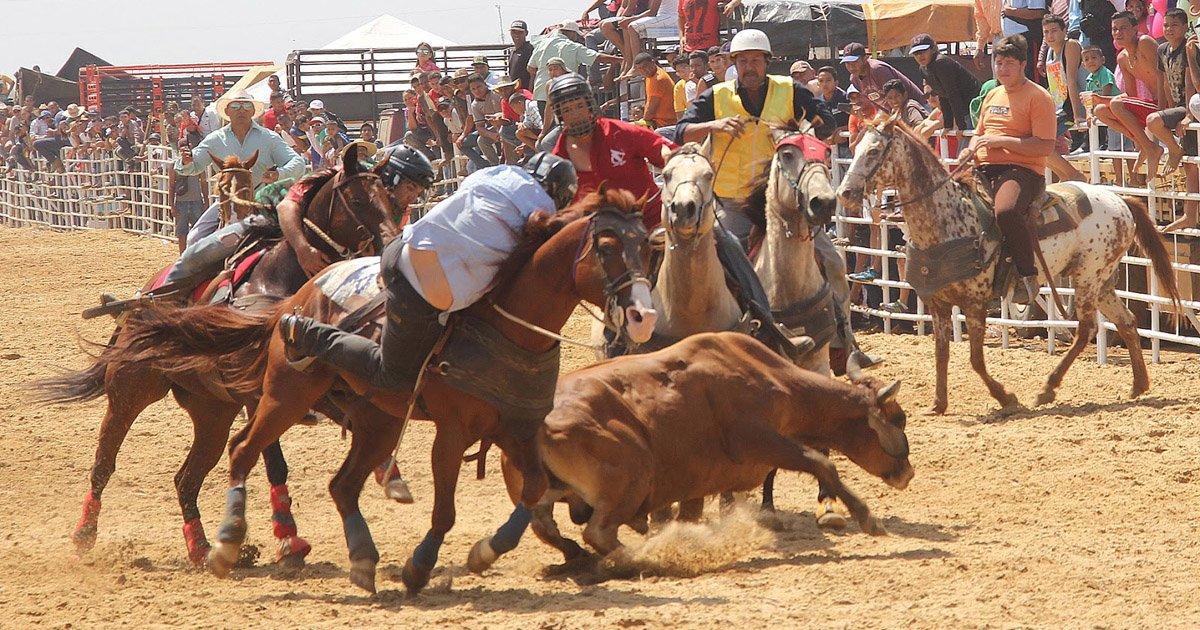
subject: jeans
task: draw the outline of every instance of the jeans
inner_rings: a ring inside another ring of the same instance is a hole
[[[498,163],[494,142],[487,138],[483,138],[477,130],[468,135],[461,144],[462,151],[468,158],[476,170],[489,167]]]
[[[176,200],[174,209],[175,215],[175,233],[177,238],[182,239],[187,242],[190,231],[206,210],[203,200]]]
[[[221,229],[215,230],[219,222],[219,204],[213,204],[200,218],[193,227],[188,237],[188,246],[172,268],[164,280],[164,284],[178,283],[182,286],[191,287],[221,271],[225,260],[235,252],[247,229],[243,222],[233,222]]]
[[[60,149],[70,146],[70,141],[59,138],[53,137],[39,139],[33,143],[33,148],[49,162],[52,163],[60,159]]]

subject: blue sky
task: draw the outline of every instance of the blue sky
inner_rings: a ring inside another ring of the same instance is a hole
[[[11,73],[22,66],[40,65],[45,72],[56,72],[72,49],[78,45],[117,65],[272,60],[282,63],[293,48],[316,48],[386,12],[459,43],[494,43],[500,40],[496,4],[500,4],[505,25],[515,19],[526,19],[534,32],[551,23],[578,17],[587,0],[325,0],[243,1],[216,0],[149,2],[145,0],[0,0],[0,13],[6,26],[0,40],[0,72]]]

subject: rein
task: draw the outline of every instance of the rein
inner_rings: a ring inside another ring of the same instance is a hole
[[[226,167],[217,171],[216,175],[218,179],[218,192],[225,195],[225,199],[221,203],[221,208],[219,220],[219,224],[222,228],[229,223],[233,210],[225,204],[240,205],[238,201],[245,201],[253,204],[253,192],[250,186],[234,188],[235,182],[232,176],[236,174],[244,174],[253,182],[253,174],[251,170],[243,167]],[[229,175],[229,182],[225,183],[219,178],[223,175]],[[243,192],[247,193],[244,198],[239,195]]]
[[[910,205],[927,200],[937,193],[948,184],[954,181],[957,176],[974,168],[977,163],[975,151],[972,151],[969,155],[963,156],[954,168],[946,172],[945,176],[939,183],[920,194],[910,199],[902,199],[887,206],[901,208],[906,205]],[[887,136],[888,139],[875,164],[864,177],[864,182],[869,181],[879,171],[896,140],[896,131]],[[872,206],[873,209],[884,209],[881,202]]]
[[[334,212],[337,208],[339,203],[343,206],[347,214],[354,223],[356,228],[365,231],[370,237],[370,245],[378,255],[383,249],[382,237],[368,228],[366,224],[355,210],[355,206],[346,199],[344,187],[356,180],[362,178],[370,178],[379,179],[378,175],[372,172],[366,172],[347,177],[334,184],[332,197],[328,206],[328,214],[331,223]],[[363,256],[368,247],[367,240],[360,241],[359,249],[353,251],[346,247],[341,245],[305,215],[302,220],[303,224],[336,253],[342,261]]]

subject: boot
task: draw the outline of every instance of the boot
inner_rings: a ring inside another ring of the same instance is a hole
[[[1010,301],[1017,304],[1024,305],[1028,305],[1035,302],[1040,292],[1040,287],[1037,283],[1037,275],[1020,276],[1019,282],[1014,283],[1013,290],[1010,296]]]

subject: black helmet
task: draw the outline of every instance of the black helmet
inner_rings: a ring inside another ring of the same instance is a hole
[[[556,209],[560,210],[566,207],[575,196],[578,188],[577,174],[572,162],[548,152],[542,151],[532,156],[525,165],[526,170],[543,188],[554,201]]]
[[[553,106],[557,118],[564,126],[565,133],[569,136],[585,136],[591,134],[595,126],[595,119],[597,115],[597,106],[590,86],[584,77],[574,73],[570,73],[552,80],[548,90],[549,99]],[[590,111],[591,115],[587,121],[581,121],[571,125],[566,125],[561,112],[563,105],[575,99],[584,99]]]
[[[434,183],[435,176],[433,168],[427,157],[418,151],[398,141],[383,149],[380,153],[378,160],[386,164],[380,173],[384,185],[390,188],[398,185],[402,180],[406,179],[426,188]]]

